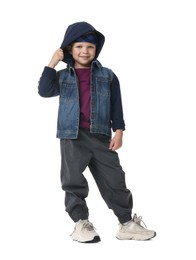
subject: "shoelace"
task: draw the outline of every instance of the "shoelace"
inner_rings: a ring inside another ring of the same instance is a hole
[[[89,231],[95,230],[95,229],[92,223],[90,222],[86,222],[88,223],[84,223],[82,229],[87,229]]]
[[[142,217],[140,215],[138,218],[136,214],[134,214],[133,219],[134,222],[139,225],[142,226],[141,223],[142,222],[143,223],[145,227],[147,227],[143,220],[142,221]]]
[[[96,230],[91,222],[88,221],[87,223],[83,223],[82,230],[87,229],[89,231]],[[75,232],[76,228],[76,225],[74,229],[74,230],[70,235],[70,236]]]

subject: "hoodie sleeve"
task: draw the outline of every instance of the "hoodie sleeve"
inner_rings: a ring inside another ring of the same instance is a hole
[[[123,111],[121,95],[120,86],[119,81],[115,73],[111,84],[111,114],[112,128],[114,132],[118,129],[126,130],[125,129],[125,124],[123,116]]]
[[[59,89],[59,85],[58,78],[56,70],[46,66],[43,71],[39,81],[38,90],[39,95],[43,97],[51,97],[58,96],[60,91]]]

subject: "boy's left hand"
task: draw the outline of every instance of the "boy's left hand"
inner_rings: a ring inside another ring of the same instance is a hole
[[[118,149],[122,146],[122,142],[123,132],[122,130],[116,130],[116,134],[115,135],[110,142],[109,149],[113,151],[117,150]]]

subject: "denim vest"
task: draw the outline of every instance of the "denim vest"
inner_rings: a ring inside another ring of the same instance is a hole
[[[111,110],[111,84],[113,77],[113,73],[110,69],[102,67],[102,66],[97,60],[92,63],[91,68],[91,82],[90,86],[91,96],[90,121],[90,132],[93,133],[105,134],[106,135],[111,136],[111,118],[110,114]],[[57,126],[57,138],[73,139],[77,139],[79,128],[79,121],[80,113],[78,81],[75,71],[71,66],[66,69],[62,70],[58,72],[60,92],[59,103],[58,117]]]

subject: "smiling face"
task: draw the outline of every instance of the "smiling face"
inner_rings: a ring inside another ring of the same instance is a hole
[[[90,67],[91,63],[95,57],[96,53],[96,45],[88,42],[77,42],[73,43],[73,44],[70,52],[73,57],[73,58],[75,61],[75,68],[83,68]]]

